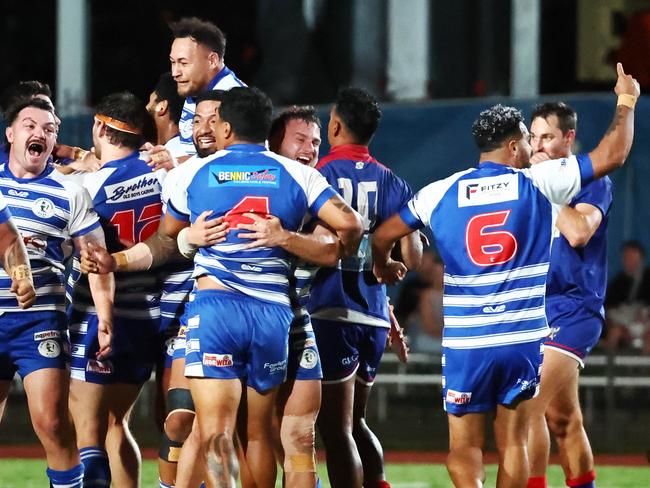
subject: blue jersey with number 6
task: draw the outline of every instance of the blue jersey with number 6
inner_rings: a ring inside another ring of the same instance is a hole
[[[385,285],[378,284],[372,272],[372,258],[369,238],[378,225],[400,210],[412,198],[412,192],[407,183],[369,155],[367,145],[340,145],[332,148],[331,152],[318,163],[317,168],[338,191],[344,200],[360,214],[364,223],[364,236],[356,256],[342,259],[336,268],[326,268],[319,270],[312,288],[308,310],[313,318],[383,327],[390,327]]]
[[[545,295],[553,229],[559,205],[568,203],[593,176],[592,162],[587,154],[537,164],[528,169],[515,169],[505,165],[486,161],[473,168],[432,183],[419,191],[400,213],[402,220],[412,228],[431,227],[437,247],[445,265],[443,306],[444,312],[443,347],[462,349],[502,346],[537,341],[549,333],[545,312]]]

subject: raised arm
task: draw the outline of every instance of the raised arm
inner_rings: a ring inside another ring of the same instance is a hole
[[[32,306],[36,297],[31,271],[29,259],[21,236],[17,228],[11,220],[8,220],[0,225],[0,251],[3,257],[3,267],[12,280],[12,285],[10,291],[15,294],[19,305],[22,309],[26,309]]]
[[[113,273],[106,274],[89,274],[88,279],[91,293],[97,314],[98,320],[98,334],[99,350],[97,353],[97,360],[103,360],[111,353],[113,334],[113,310],[115,290],[115,283]],[[74,238],[75,247],[82,252],[86,252],[96,249],[105,249],[105,237],[102,227],[96,227],[95,229],[81,236]]]
[[[616,109],[612,123],[596,148],[589,153],[592,162],[595,178],[599,178],[615,170],[623,165],[631,148],[634,136],[634,107],[637,99],[640,94],[640,88],[638,82],[630,75],[625,74],[621,63],[617,63],[617,69],[618,79],[614,90],[618,97]]]

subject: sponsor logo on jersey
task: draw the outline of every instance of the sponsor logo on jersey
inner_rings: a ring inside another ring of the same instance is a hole
[[[54,205],[52,201],[46,198],[37,198],[32,204],[32,212],[37,216],[41,218],[51,218],[55,214],[55,209]]]
[[[107,197],[107,203],[114,203],[143,198],[152,195],[160,193],[160,188],[158,180],[156,176],[152,174],[150,175],[146,174],[137,176],[128,180],[115,184],[104,186]]]
[[[220,165],[211,165],[209,168],[209,187],[257,187],[261,186],[266,187],[278,188],[280,180],[280,169],[266,166],[242,166]]]
[[[229,367],[233,366],[232,354],[219,354],[203,353],[202,363],[207,366],[220,367]]]
[[[61,353],[61,348],[58,342],[52,339],[47,339],[40,342],[38,346],[38,352],[43,356],[49,358],[53,358],[58,357]]]
[[[300,361],[300,367],[307,369],[313,369],[317,365],[319,357],[317,353],[312,349],[305,349],[302,354]]]
[[[61,331],[57,330],[45,330],[47,331],[43,331],[36,333],[34,333],[34,341],[39,341],[47,339],[59,339],[61,336]]]
[[[447,392],[445,400],[447,404],[448,403],[458,405],[464,405],[469,404],[471,400],[472,392],[461,392],[449,389]]]
[[[496,306],[486,306],[482,308],[483,313],[500,313],[505,311],[507,307],[503,304]]]
[[[262,268],[258,266],[255,266],[246,264],[242,264],[241,267],[241,269],[247,271],[262,272]]]
[[[29,194],[30,193],[26,191],[22,191],[11,189],[9,189],[7,193],[12,196],[21,197],[27,197]]]
[[[365,166],[364,162],[359,161],[355,163],[355,169],[363,169]]]
[[[286,370],[287,363],[286,359],[280,361],[272,363],[265,363],[264,365],[264,369],[268,369],[270,374],[272,374],[278,372],[282,372]]]
[[[560,331],[560,327],[556,327],[558,326],[554,327],[551,327],[550,332],[548,336],[548,339],[553,340],[555,339],[557,335]],[[543,348],[539,351],[543,353]]]
[[[83,358],[85,355],[85,345],[81,345],[77,344],[78,345],[73,345],[71,349],[71,355],[75,357],[79,357]]]
[[[508,201],[517,200],[519,196],[518,187],[518,176],[515,174],[507,174],[493,177],[461,180],[458,183],[458,206],[461,207],[485,205],[490,204]]]
[[[99,361],[90,359],[86,366],[86,371],[95,373],[100,374],[111,374],[113,371],[112,363],[109,361]]]

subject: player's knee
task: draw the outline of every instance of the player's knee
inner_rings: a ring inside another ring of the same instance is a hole
[[[556,409],[549,409],[546,413],[546,419],[550,432],[556,437],[564,437],[566,436],[571,423],[571,416],[569,413]]]
[[[33,427],[39,438],[55,441],[65,438],[69,438],[73,433],[72,426],[67,416],[56,415],[56,412],[46,412],[34,417],[33,420]]]
[[[301,416],[285,416],[282,421],[281,429],[280,433],[282,445],[285,453],[284,464],[284,472],[315,472],[316,469],[314,445],[315,439],[314,415],[303,415]]]
[[[194,405],[191,396],[190,391],[186,389],[171,389],[168,394],[168,406],[169,412],[164,424],[164,432],[169,439],[179,442],[184,442],[190,434],[195,416]]]

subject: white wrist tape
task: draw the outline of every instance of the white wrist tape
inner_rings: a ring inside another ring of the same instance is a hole
[[[120,254],[121,257],[115,256],[118,266],[118,271],[135,271],[148,270],[151,266],[153,262],[153,257],[150,249],[145,243],[139,242],[129,249],[115,254]]]
[[[189,231],[189,227],[187,227],[182,229],[179,233],[177,237],[177,243],[179,251],[183,256],[192,260],[197,251],[198,247],[194,245],[189,243],[187,239],[187,234]]]

